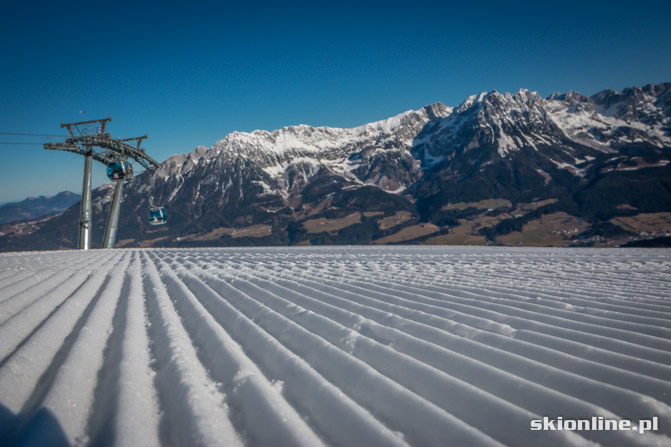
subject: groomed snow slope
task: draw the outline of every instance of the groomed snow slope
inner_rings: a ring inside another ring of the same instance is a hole
[[[110,250],[8,254],[0,256],[0,444],[12,440],[22,445],[220,446],[252,445],[269,446],[542,446],[671,446],[671,251],[639,250],[383,247],[306,248]],[[598,417],[635,420],[659,417],[660,431],[644,433],[621,431],[531,431],[530,421],[544,416],[583,419]]]

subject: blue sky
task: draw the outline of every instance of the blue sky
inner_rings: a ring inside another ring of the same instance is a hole
[[[143,146],[157,161],[202,145],[210,146],[232,131],[271,130],[294,124],[350,127],[377,120],[439,101],[454,107],[471,94],[493,90],[513,92],[523,87],[546,96],[553,92],[575,90],[589,95],[606,88],[617,90],[630,86],[671,81],[671,5],[666,2],[568,2],[409,1],[353,2],[219,2],[195,1],[173,5],[169,2],[57,2],[28,0],[5,2],[0,7],[0,132],[61,134],[60,123],[82,120],[81,109],[87,119],[113,116],[108,131],[120,138],[149,135]],[[80,193],[83,159],[77,155],[40,149],[46,138],[0,135],[0,142],[36,142],[36,146],[0,144],[5,174],[0,179],[0,203],[67,190]],[[96,187],[106,181],[102,164],[93,172]]]

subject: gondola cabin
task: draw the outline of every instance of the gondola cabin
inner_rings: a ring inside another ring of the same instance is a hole
[[[131,179],[133,175],[133,171],[132,164],[128,161],[114,161],[107,164],[107,174],[108,178],[112,181],[127,181]]]
[[[162,207],[155,207],[150,210],[149,217],[149,223],[152,225],[162,225],[167,223],[167,211]]]

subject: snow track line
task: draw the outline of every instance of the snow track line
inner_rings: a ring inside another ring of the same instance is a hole
[[[132,266],[129,271],[130,281],[126,305],[122,339],[119,352],[118,373],[114,389],[118,392],[117,405],[113,423],[114,445],[121,447],[128,446],[143,446],[150,447],[159,445],[159,427],[158,398],[154,385],[154,372],[151,368],[151,358],[147,328],[145,299],[142,280],[142,263],[139,253],[135,252]]]
[[[377,291],[364,285],[337,284],[341,288],[382,298],[394,296],[396,300],[405,300],[416,306],[420,305],[459,311],[476,316],[489,319],[493,321],[509,325],[517,330],[529,329],[539,332],[557,336],[571,340],[582,342],[616,352],[642,358],[665,365],[671,365],[671,350],[665,350],[664,346],[671,345],[671,341],[662,340],[655,338],[604,327],[573,322],[564,318],[548,317],[536,312],[528,312],[524,311],[516,312],[499,305],[485,305],[476,301],[461,300],[456,297],[450,296],[450,301],[441,301],[429,298],[424,298],[420,300],[409,300],[400,296],[396,291],[386,292]],[[637,345],[640,341],[647,342],[645,346]],[[332,285],[334,280],[326,281]],[[619,338],[610,338],[617,335]],[[649,346],[651,344],[659,346]],[[557,323],[562,325],[553,325]]]
[[[543,306],[547,306],[549,311],[556,311],[561,315],[589,321],[600,321],[606,323],[610,322],[599,318],[604,318],[618,322],[628,322],[633,324],[629,326],[634,332],[638,329],[644,329],[651,325],[656,325],[661,327],[651,329],[657,332],[663,337],[667,337],[671,334],[671,330],[666,329],[670,322],[671,316],[659,318],[659,312],[649,312],[643,316],[637,316],[615,311],[601,311],[587,307],[581,307],[579,311],[584,312],[589,311],[589,316],[578,312],[566,312],[567,306],[574,308],[574,304],[568,304],[567,297],[573,296],[568,294],[564,297],[558,297],[539,292],[531,292],[502,290],[489,287],[482,287],[477,288],[453,285],[448,288],[429,285],[425,283],[409,282],[404,279],[402,283],[396,278],[389,278],[383,284],[378,280],[369,281],[379,285],[386,285],[393,284],[395,289],[403,290],[407,292],[414,293],[417,288],[430,296],[434,292],[443,294],[456,293],[456,291],[465,292],[473,295],[477,298],[481,298],[522,308],[534,308],[545,311]],[[582,300],[575,300],[581,302],[577,305],[598,305],[599,303]],[[636,308],[620,306],[615,308],[621,310],[625,309],[629,311]],[[643,327],[635,325],[641,323],[648,326]],[[497,297],[505,300],[498,302]],[[378,276],[384,279],[384,274]],[[339,279],[331,275],[334,280]],[[481,292],[492,292],[489,294]]]
[[[320,287],[327,287],[336,296],[342,296],[347,293],[347,298],[358,302],[362,299],[371,300],[377,308],[383,308],[392,313],[400,312],[407,317],[428,322],[435,320],[434,316],[442,319],[442,321],[463,323],[473,327],[500,334],[517,338],[525,334],[536,334],[539,328],[535,327],[531,330],[513,330],[511,326],[468,313],[469,309],[454,310],[418,303],[404,299],[390,299],[391,295],[369,294],[362,295],[367,289],[359,290],[358,294],[347,291],[345,285],[339,282],[335,288],[322,280]],[[641,373],[664,380],[669,376],[670,370],[668,366],[662,364],[641,359],[639,355],[623,354],[604,349],[600,349],[581,340],[571,342],[550,332],[549,337],[536,338],[544,345],[556,349],[556,344],[546,342],[557,339],[564,352],[575,354],[585,359],[591,359],[595,356],[606,364],[625,368],[631,371]],[[305,281],[293,274],[289,274],[294,276],[297,282]],[[552,326],[540,324],[541,329]],[[436,327],[444,328],[444,324],[440,323]],[[584,348],[589,345],[589,349]]]
[[[33,332],[11,355],[4,360],[0,370],[0,396],[3,396],[2,403],[11,411],[25,419],[31,416],[33,411],[53,382],[54,377],[76,338],[77,332],[88,312],[92,311],[92,303],[98,300],[108,279],[107,273],[117,264],[122,254],[117,254],[105,258],[105,273],[100,272],[92,276],[61,305],[55,309],[37,331]],[[0,433],[4,431],[16,427],[0,427]]]
[[[462,283],[467,283],[462,278],[470,278],[470,283],[475,284],[482,285],[482,274],[485,273],[487,283],[495,282],[500,275],[495,266],[494,267],[482,268],[483,272],[477,272],[479,276],[474,276],[472,272],[461,272],[459,277],[450,277],[449,287],[458,286]],[[431,277],[431,272],[422,270],[415,275],[411,274],[412,268],[408,273],[407,269],[394,272],[393,282],[397,283],[404,282],[416,283],[420,282],[424,282]],[[443,277],[434,277],[431,282],[433,284],[446,284]],[[611,285],[606,296],[613,296],[614,291]],[[384,270],[375,272],[377,276],[383,276],[387,273]],[[344,279],[350,274],[355,272],[349,271],[343,272]],[[563,293],[567,287],[562,287],[561,291],[555,293]],[[448,268],[451,261],[445,258]],[[539,272],[535,270],[534,278],[538,276]],[[594,298],[593,293],[590,298]],[[509,288],[511,286],[505,285]]]
[[[459,312],[472,318],[478,318],[505,325],[515,329],[509,334],[516,338],[520,332],[525,331],[547,335],[566,341],[571,341],[623,355],[639,360],[641,359],[666,366],[670,356],[666,351],[642,346],[626,341],[618,339],[612,339],[607,336],[554,325],[547,322],[524,319],[517,316],[500,313],[494,310],[484,309],[476,305],[449,302],[445,302],[441,305],[409,302],[404,298],[394,298],[394,301],[402,303],[406,301],[405,305],[411,308],[423,309],[428,312],[433,312],[440,315],[444,312]],[[364,288],[366,295],[375,296],[383,300],[385,296]],[[348,289],[348,285],[340,285],[344,289]],[[386,295],[388,300],[391,295]]]
[[[32,397],[26,405],[36,409],[37,404],[50,410],[55,414],[69,413],[70,417],[62,427],[70,443],[88,443],[87,424],[94,407],[94,392],[99,370],[103,364],[103,353],[112,325],[112,319],[123,285],[124,277],[130,261],[130,254],[126,252],[118,265],[112,269],[106,286],[98,296],[92,300],[87,309],[83,312],[80,320],[71,333],[72,345],[68,347],[65,357],[54,373],[44,397],[31,404]],[[48,370],[44,375],[51,375]]]
[[[407,444],[319,374],[302,359],[295,355],[230,304],[225,298],[198,278],[190,274],[186,274],[180,278],[198,298],[203,305],[219,324],[231,331],[231,335],[238,341],[244,340],[245,353],[264,371],[266,376],[271,376],[283,382],[283,394],[288,400],[308,412],[313,422],[330,443],[343,446],[360,444],[365,445],[403,446]],[[342,430],[343,425],[348,430]]]
[[[2,339],[0,346],[0,367],[2,367],[11,355],[25,343],[29,340],[30,336],[42,327],[60,308],[64,303],[84,289],[82,293],[91,293],[91,284],[102,285],[102,280],[89,284],[92,274],[83,271],[76,274],[73,280],[59,284],[47,294],[42,296],[39,295],[20,311],[14,314],[0,325],[0,335]],[[28,295],[28,299],[33,298]]]
[[[455,265],[460,269],[458,278],[455,274],[447,276],[451,283],[462,283],[461,278],[471,279],[471,283],[482,283],[483,275],[488,283],[496,283],[503,274],[501,270],[513,271],[507,264],[501,262],[488,264],[484,263],[476,264],[472,267],[460,268],[461,263],[456,263],[449,257],[429,256],[423,256],[422,265],[431,267],[438,266],[445,266],[454,269]],[[571,271],[571,276],[553,273],[551,277],[542,270],[547,269],[544,265],[539,264],[528,270],[528,274],[533,274],[533,279],[546,277],[546,281],[535,281],[534,285],[541,285],[548,290],[564,291],[573,284],[578,284],[576,278],[587,279],[587,269]],[[603,296],[608,297],[620,293],[614,285],[620,280],[621,275],[614,277],[610,277],[611,263],[602,263],[603,269],[594,273],[598,276],[591,275],[596,280],[600,280],[608,275],[607,285],[603,292]],[[405,279],[412,279],[414,273],[425,280],[430,277],[431,271],[419,270],[415,268],[417,264],[413,259],[408,259],[409,269],[394,271],[398,280]],[[664,292],[664,283],[657,277],[647,275],[641,278],[644,284],[650,284],[654,282],[661,284],[655,292]],[[515,276],[510,276],[510,281],[523,286],[525,282],[521,280],[520,271],[515,271]],[[566,268],[570,264],[564,263],[556,264],[546,263],[551,269]],[[441,274],[441,277],[431,278],[437,284],[444,283],[445,276]],[[658,262],[652,272],[664,271],[663,264]],[[633,289],[629,282],[627,296],[639,289]],[[626,271],[622,270],[623,274],[633,275],[630,265]],[[561,287],[554,288],[552,284],[557,282],[561,280]],[[382,269],[378,271],[383,274],[390,269]],[[508,257],[511,261],[515,260],[516,255]],[[349,271],[345,271],[343,276],[352,271],[350,267]],[[662,304],[658,299],[654,299],[658,304]],[[594,298],[594,292],[589,297]],[[649,296],[647,298],[652,300],[654,298]],[[589,289],[593,292],[593,287]]]
[[[541,265],[533,269],[528,269],[528,273],[535,279],[533,285],[537,288],[541,286],[556,293],[561,293],[568,290],[575,294],[584,292],[584,290],[569,287],[576,282],[576,278],[589,279],[606,282],[606,286],[601,289],[604,297],[611,297],[621,293],[615,285],[621,281],[621,275],[612,275],[608,264],[603,263],[606,267],[597,272],[597,276],[585,277],[587,269],[583,270],[571,270],[570,276],[559,270],[560,276],[555,273],[551,276],[546,273]],[[501,278],[506,278],[506,282],[525,286],[525,281],[519,279],[527,276],[525,272],[515,271],[513,275],[503,273],[502,271],[514,272],[505,263],[498,262],[490,264],[481,263],[476,266],[477,271],[473,272],[471,267],[460,269],[458,278],[453,275],[449,277],[449,285],[464,283],[469,279],[471,284],[482,285],[483,275],[488,283],[500,281]],[[393,282],[425,280],[430,277],[431,271],[418,270],[414,268],[416,264],[411,258],[410,269],[405,269],[394,272],[396,276]],[[461,263],[448,258],[427,256],[434,262],[427,261],[426,255],[422,261],[422,265],[428,264],[434,266],[460,267]],[[641,278],[645,284],[657,283],[661,285],[654,291],[658,294],[665,292],[665,283],[657,278],[647,275]],[[630,282],[622,282],[628,290],[626,296],[629,297],[638,292],[639,288],[632,288]],[[434,284],[446,284],[443,277],[430,278]],[[620,272],[628,276],[635,275],[631,271],[631,266],[627,266],[627,269]],[[590,287],[590,293],[589,298],[594,299],[595,287]],[[655,297],[654,301],[658,304],[665,304]],[[557,264],[549,264],[553,269],[557,269]],[[562,281],[561,287],[554,285],[558,281]],[[384,275],[385,269],[375,272]],[[509,256],[511,261],[515,260],[516,256]],[[570,264],[563,263],[558,266],[563,267]],[[664,268],[656,267],[658,271],[664,271]],[[646,299],[653,300],[649,295]],[[631,299],[624,301],[630,303]],[[657,263],[661,266],[665,263]],[[440,258],[440,263],[436,262]]]
[[[71,278],[77,273],[81,273],[80,267],[85,265],[89,266],[91,262],[87,261],[74,264],[72,269],[63,269],[55,272],[43,271],[33,272],[31,276],[22,281],[21,287],[11,287],[11,292],[4,296],[0,302],[0,323],[9,318],[24,306],[30,304],[32,297],[40,297],[46,295],[49,290],[55,288],[55,285],[61,284]]]
[[[520,302],[509,299],[498,299],[479,292],[468,292],[453,290],[438,292],[427,291],[426,289],[395,284],[393,288],[374,280],[368,282],[369,288],[386,293],[390,293],[410,299],[415,296],[419,296],[438,301],[436,305],[445,298],[452,302],[470,305],[476,303],[478,307],[514,316],[525,316],[540,322],[550,323],[561,322],[557,326],[621,339],[636,338],[632,341],[665,351],[671,350],[671,342],[666,341],[671,335],[671,331],[665,327],[651,327],[638,323],[632,323],[604,317],[582,314],[578,312],[550,308],[531,303]],[[360,281],[352,284],[361,286]]]
[[[535,278],[545,285],[556,284],[554,291],[566,290],[570,292],[580,291],[580,289],[574,289],[572,285],[576,277],[589,281],[594,287],[595,293],[599,293],[606,297],[615,295],[630,296],[637,298],[638,288],[632,286],[631,281],[621,279],[622,274],[626,273],[634,279],[643,279],[647,287],[655,292],[661,292],[664,288],[663,282],[655,278],[651,278],[647,275],[638,275],[629,271],[611,272],[608,266],[596,271],[584,271],[580,270],[564,271],[560,277],[555,273],[549,274],[547,271],[530,269],[528,273],[533,273]],[[515,273],[513,272],[506,274],[496,276],[505,279],[516,278]],[[656,299],[648,296],[641,297],[652,305]]]
[[[49,276],[53,276],[55,273],[47,270],[34,272],[36,271],[23,270],[17,273],[10,273],[2,280],[0,280],[0,304],[17,293],[21,292],[35,283]]]
[[[14,267],[16,268],[3,268],[0,272],[0,284],[8,280],[13,282],[13,278],[23,273],[31,273],[28,270],[20,268]]]
[[[590,380],[533,362],[501,351],[489,349],[480,349],[481,355],[477,356],[482,361],[492,363],[497,367],[501,367],[501,362],[492,362],[492,356],[504,361],[504,367],[501,371],[512,368],[517,377],[528,377],[546,387],[555,389],[583,400],[590,396],[592,402],[614,411],[621,416],[630,417],[645,414],[651,417],[657,415],[667,420],[671,420],[671,409],[654,399],[614,387],[603,385],[598,381]],[[310,296],[302,296],[293,290],[279,285],[283,282],[276,279],[272,283],[257,276],[248,279],[266,290],[273,290],[277,296],[290,297],[290,302],[319,314],[329,313],[331,319],[340,313],[343,318],[335,318],[349,327],[357,330],[366,329],[365,334],[387,343],[413,357],[435,346],[431,341],[423,347],[409,335],[404,338],[394,329],[390,331],[389,327],[377,326],[371,321],[361,319],[358,315],[367,316],[388,325],[397,319],[401,328],[406,330],[410,329],[407,322],[384,312],[378,312],[377,319],[360,306],[356,310],[356,314],[350,314],[342,304],[340,308],[326,304],[330,300],[324,296],[320,301],[310,298],[320,295],[314,289]],[[481,376],[487,365],[474,364],[472,370],[464,369],[469,363],[463,358],[449,358],[449,352],[434,349],[432,353],[418,357],[423,361],[445,371],[472,383],[474,378]],[[496,383],[501,391],[516,390],[512,393],[503,393],[507,400],[529,408],[529,403],[533,406],[539,399],[546,403],[553,400],[547,396],[542,398],[545,389],[541,388],[534,391],[532,386],[525,404],[519,400],[522,396],[517,394],[522,387],[517,383],[505,384],[506,374],[497,374],[495,369],[491,377],[474,382],[485,390],[493,388],[489,384]],[[460,337],[452,337],[451,349],[455,348],[454,340],[463,347],[457,351],[467,356],[472,355],[478,344]],[[563,408],[562,414],[596,414],[598,410],[593,407],[584,408],[580,411],[566,407],[560,401],[552,405],[558,411]],[[652,396],[668,395],[671,388],[663,383],[654,383],[656,389],[649,391]],[[290,307],[280,305],[276,310],[280,312],[284,309],[291,314],[299,311]],[[250,295],[259,296],[238,285],[242,279],[236,279],[236,286]],[[318,324],[311,327],[312,331],[318,333],[323,324]],[[306,318],[311,315],[301,312],[296,315]],[[460,365],[459,371],[454,372],[452,365]],[[387,331],[391,336],[380,336]],[[531,374],[534,370],[538,370],[536,374]],[[619,404],[626,401],[626,405]]]
[[[408,346],[403,352],[414,357],[427,349],[422,347],[422,342],[429,342],[429,348],[436,346],[483,362],[544,386],[608,408],[609,404],[635,400],[635,404],[610,410],[623,414],[632,411],[654,415],[668,414],[671,420],[671,409],[660,408],[657,401],[639,395],[602,384],[611,375],[617,376],[620,371],[613,368],[600,368],[600,375],[594,380],[566,372],[503,350],[485,345],[452,333],[353,303],[327,304],[339,299],[323,297],[319,300],[320,293],[314,289],[310,295],[304,295],[296,290],[283,286],[279,279],[272,282],[256,277],[249,280],[258,286],[287,298],[293,303],[319,314],[327,313],[341,323],[360,332],[360,328],[366,328],[366,333],[380,341],[400,350],[402,340]],[[649,397],[663,396],[671,404],[671,385],[666,382],[651,380],[637,374],[625,374],[621,381],[624,388],[635,378]],[[468,363],[455,357],[454,362],[445,364],[442,360],[449,358],[449,353],[438,350],[428,357],[424,356],[424,361],[444,371],[454,365]],[[471,371],[458,376],[464,380],[477,376],[477,371],[487,365],[478,364]],[[440,365],[435,364],[432,359],[441,359]],[[391,336],[381,335],[391,331]]]
[[[306,359],[317,371],[355,400],[368,408],[389,426],[401,431],[405,434],[407,440],[414,445],[436,445],[440,443],[456,443],[462,445],[497,445],[495,441],[482,433],[381,374],[363,362],[347,354],[320,337],[304,329],[267,307],[258,303],[247,295],[223,281],[213,278],[205,280],[239,310],[295,353]],[[402,418],[394,408],[404,407],[408,412]],[[344,376],[357,377],[356,381],[344,380]],[[331,368],[334,364],[340,365],[336,371]]]
[[[510,445],[521,444],[528,445],[541,442],[535,432],[516,433],[511,439],[507,426],[490,422],[507,418],[508,423],[519,425],[538,416],[523,410],[541,400],[552,405],[560,414],[597,415],[613,418],[614,414],[575,399],[552,392],[542,386],[538,386],[518,377],[460,355],[455,355],[428,342],[418,342],[409,335],[401,335],[400,331],[374,325],[369,321],[357,322],[352,328],[335,323],[331,318],[305,311],[292,305],[296,300],[287,301],[257,286],[243,284],[245,280],[237,279],[231,284],[257,300],[290,318],[312,333],[318,334],[351,355],[365,362],[398,383],[436,404],[458,418],[498,440]],[[563,435],[555,439],[545,441],[557,445],[580,445],[586,442],[582,439]],[[586,437],[605,442],[625,441],[621,434],[590,434]],[[378,332],[388,332],[392,335],[387,344],[383,344]],[[434,350],[417,360],[417,351],[426,351],[427,347]],[[450,367],[455,363],[460,365],[460,372]],[[489,393],[492,388],[498,388],[498,395]],[[464,407],[461,402],[469,402],[469,407]],[[479,424],[484,419],[490,421],[486,424]],[[470,410],[470,405],[474,405],[477,411]],[[503,389],[515,392],[500,393]],[[636,440],[627,440],[634,446]],[[441,358],[440,363],[431,360]],[[466,368],[470,360],[472,368]],[[481,380],[472,380],[480,375]]]
[[[484,352],[478,359],[491,364],[491,352],[486,346],[495,348],[504,356],[508,355],[512,357],[509,366],[524,373],[530,365],[525,364],[525,358],[530,358],[535,365],[551,365],[560,370],[570,371],[584,377],[590,378],[657,398],[661,397],[667,404],[671,404],[671,385],[667,382],[595,362],[557,353],[553,350],[512,338],[470,327],[461,329],[457,326],[448,327],[444,325],[437,327],[426,324],[426,317],[419,316],[416,321],[410,312],[401,312],[395,315],[374,307],[367,306],[328,294],[316,288],[314,284],[310,287],[307,279],[300,284],[284,275],[283,277],[272,276],[272,282],[259,276],[250,277],[249,280],[256,284],[262,282],[268,290],[281,290],[278,295],[295,297],[296,293],[302,294],[317,303],[317,307],[308,307],[317,313],[320,306],[330,306],[336,309],[349,309],[357,315],[372,319],[377,322],[406,332],[414,336],[467,355],[473,355],[474,349]],[[306,306],[305,302],[296,297],[293,301]],[[540,363],[532,360],[541,356],[545,363]]]
[[[411,300],[415,299],[420,302],[440,306],[451,304],[461,304],[516,317],[526,317],[542,323],[561,323],[556,326],[588,333],[607,336],[638,343],[666,352],[671,351],[671,341],[648,334],[637,332],[632,329],[642,330],[648,326],[632,323],[619,322],[601,317],[580,315],[579,313],[547,309],[540,306],[517,302],[510,300],[501,301],[480,293],[466,292],[452,289],[439,292],[434,292],[421,288],[395,284],[393,288],[372,278],[365,284],[355,280],[348,283],[344,287],[356,287]],[[665,337],[669,337],[671,333],[667,328],[656,328],[652,330]],[[333,276],[324,274],[321,279],[327,279],[336,280]],[[609,323],[608,328],[596,323]],[[671,364],[671,355],[668,360]],[[568,319],[569,316],[576,319]],[[588,322],[583,320],[592,320]]]
[[[647,294],[640,295],[642,289],[626,286],[626,291],[609,282],[616,280],[607,273],[601,274],[608,277],[607,285],[603,287],[591,286],[589,291],[572,287],[577,277],[592,286],[592,282],[600,276],[585,277],[582,272],[577,272],[574,278],[564,281],[564,284],[555,284],[543,282],[543,273],[533,272],[529,274],[539,281],[533,281],[534,288],[546,290],[547,294],[560,296],[565,293],[575,296],[619,303],[623,305],[637,304],[640,308],[651,310],[669,310],[665,304]],[[505,280],[509,282],[517,281],[522,288],[529,285],[528,281],[519,281],[520,273],[513,275],[505,275],[495,274],[491,280],[495,282]],[[663,293],[663,288],[649,287],[650,278],[645,278],[642,282],[647,286],[646,291],[650,290],[655,293]],[[435,284],[440,287],[447,284],[439,279]],[[470,283],[477,283],[477,277],[473,276]],[[498,287],[504,287],[501,283]]]
[[[496,263],[490,264],[482,263],[474,269],[464,269],[461,278],[471,279],[474,271],[478,273],[485,271],[493,272],[492,279],[498,281],[515,282],[519,283],[524,282],[529,273],[538,279],[538,283],[555,292],[564,290],[564,286],[569,285],[571,288],[575,278],[590,279],[594,285],[596,294],[610,295],[608,285],[616,286],[615,292],[620,292],[626,290],[635,290],[629,282],[623,281],[612,270],[610,265],[594,270],[568,269],[567,267],[574,267],[566,263],[547,263],[554,271],[539,263],[528,261],[522,267],[519,265],[513,268],[506,268],[506,263]]]
[[[577,298],[573,295],[560,296],[539,292],[510,291],[499,288],[487,287],[474,288],[453,285],[450,289],[473,293],[491,299],[499,299],[511,301],[518,306],[524,306],[528,308],[532,306],[543,310],[544,306],[551,310],[564,311],[578,307],[581,312],[589,312],[586,316],[576,312],[572,312],[571,316],[578,318],[599,317],[617,321],[636,323],[641,323],[647,325],[657,325],[665,329],[671,321],[671,317],[665,318],[657,312],[649,311],[642,315],[631,314],[639,309],[629,306],[604,305],[598,302]],[[424,284],[414,284],[411,286],[419,289],[441,293],[445,292],[446,288]],[[394,286],[408,291],[409,287],[405,284],[399,284],[395,282]],[[388,280],[387,284],[394,281]],[[630,313],[623,312],[625,310]]]
[[[282,397],[251,360],[245,356],[241,348],[212,317],[188,288],[163,261],[158,260],[161,277],[170,288],[173,301],[182,313],[184,322],[192,327],[187,328],[193,335],[202,354],[200,358],[206,364],[213,378],[223,385],[230,409],[239,414],[241,430],[249,437],[252,445],[276,445],[298,446],[302,445],[316,447],[323,445],[322,441],[318,438],[295,411]]]
[[[112,331],[105,347],[103,364],[99,371],[95,392],[94,406],[88,422],[89,444],[97,446],[128,446],[159,447],[159,431],[158,400],[153,383],[154,373],[150,365],[149,342],[147,337],[140,255],[136,251],[132,255],[132,262],[127,271],[112,321]]]
[[[69,291],[64,293],[69,294],[80,284],[84,282],[86,273],[80,272],[79,273],[62,271],[41,280],[31,285],[26,289],[13,295],[1,303],[0,312],[0,326],[22,310],[30,306],[35,300],[39,300],[51,293],[63,293],[62,290]]]
[[[105,250],[0,254],[0,419],[0,444],[17,442],[37,434],[39,443],[46,444],[48,414],[53,416],[69,445],[124,446],[348,446],[581,446],[671,446],[671,256],[664,250],[569,250],[399,246],[395,247],[352,247]],[[643,434],[621,431],[530,431],[530,421],[544,416],[580,419],[595,417],[636,420],[659,417],[659,431]]]
[[[264,289],[250,290],[250,287],[256,287],[251,283],[247,286],[241,282],[245,280],[237,280],[231,285],[257,301],[272,308],[279,313],[292,320],[311,332],[321,336],[333,344],[352,354],[354,351],[349,344],[348,338],[352,336],[351,331],[342,326],[334,327],[334,322],[328,318],[307,312],[301,311],[300,307],[293,306],[281,298]],[[463,394],[462,389],[468,387],[464,384],[457,385],[453,382],[451,386],[454,392],[450,393],[449,389],[441,389],[441,393],[449,393],[451,398],[457,399],[459,394]],[[433,372],[434,376],[429,376],[428,380],[424,383],[416,377],[411,380],[415,383],[405,387],[416,390],[421,387],[419,383],[424,384],[435,382],[437,372]],[[492,400],[482,403],[495,407],[502,404],[492,396]],[[505,403],[504,408],[509,414],[520,411]],[[472,389],[475,393],[464,397],[477,400],[480,392]],[[449,410],[446,406],[451,406],[453,410],[458,410],[458,407],[453,407],[452,402],[443,402],[442,408]],[[366,360],[366,356],[356,356],[375,368],[375,365]],[[435,396],[424,392],[424,397],[431,401]],[[418,376],[424,375],[424,371],[415,371]],[[527,413],[523,413],[526,421],[531,416]],[[409,378],[401,376],[399,383]],[[317,321],[311,323],[305,319],[311,320],[316,317]],[[407,363],[408,359],[396,359]],[[383,346],[376,346],[380,349],[387,349]],[[441,386],[445,388],[447,384],[442,382]],[[452,378],[443,377],[444,381]],[[276,302],[270,304],[269,300]]]
[[[572,308],[580,312],[587,313],[591,315],[608,317],[616,320],[655,325],[666,328],[671,321],[671,317],[657,311],[651,311],[642,309],[632,306],[627,306],[619,304],[611,304],[604,301],[592,301],[574,296],[566,296],[556,297],[540,292],[526,293],[516,292],[518,296],[526,296],[527,300],[536,302],[543,301],[547,302],[552,301],[557,304],[557,308]],[[491,290],[496,291],[499,289],[488,287],[480,289],[484,291]]]
[[[322,281],[318,286],[322,288],[327,287],[334,296],[340,296],[358,302],[365,300],[366,304],[371,304],[377,308],[393,313],[399,313],[407,318],[426,322],[440,328],[448,330],[456,324],[464,324],[498,334],[526,339],[533,336],[535,343],[589,360],[595,358],[606,364],[625,369],[659,379],[666,380],[669,376],[671,370],[668,366],[642,359],[637,355],[629,355],[598,348],[583,341],[572,341],[564,339],[554,334],[545,334],[529,330],[514,330],[508,325],[460,311],[435,307],[401,299],[390,300],[390,296],[377,294],[375,298],[347,291],[342,283],[334,287]],[[307,281],[290,272],[287,276],[294,276],[296,283]]]
[[[145,268],[144,289],[147,296],[147,308],[151,317],[150,335],[153,342],[151,348],[158,365],[156,380],[159,398],[164,412],[161,422],[162,438],[161,443],[188,446],[212,446],[216,445],[239,446],[242,442],[229,420],[228,413],[223,396],[198,360],[195,347],[191,343],[188,335],[185,330],[153,263],[145,254],[143,258]]]

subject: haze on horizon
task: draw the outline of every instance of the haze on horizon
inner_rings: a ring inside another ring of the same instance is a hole
[[[379,120],[438,101],[455,106],[472,94],[493,90],[514,92],[523,87],[547,97],[552,92],[574,90],[588,95],[604,90],[671,81],[671,28],[667,25],[671,4],[656,2],[558,2],[549,4],[480,2],[466,5],[448,2],[376,2],[327,4],[302,2],[235,5],[207,1],[196,4],[165,4],[156,2],[101,4],[78,2],[71,6],[31,1],[3,4],[0,55],[4,68],[0,74],[0,133],[64,134],[59,123],[113,116],[109,129],[115,137],[150,136],[142,146],[159,162],[174,154],[187,152],[199,145],[211,146],[232,131],[271,130],[294,124],[351,127]],[[1,144],[5,170],[0,183],[0,202],[17,201],[29,196],[52,195],[64,190],[80,193],[83,159],[73,154],[42,150],[47,137],[0,135],[0,142],[35,144]],[[103,165],[94,170],[94,186],[106,182]]]

